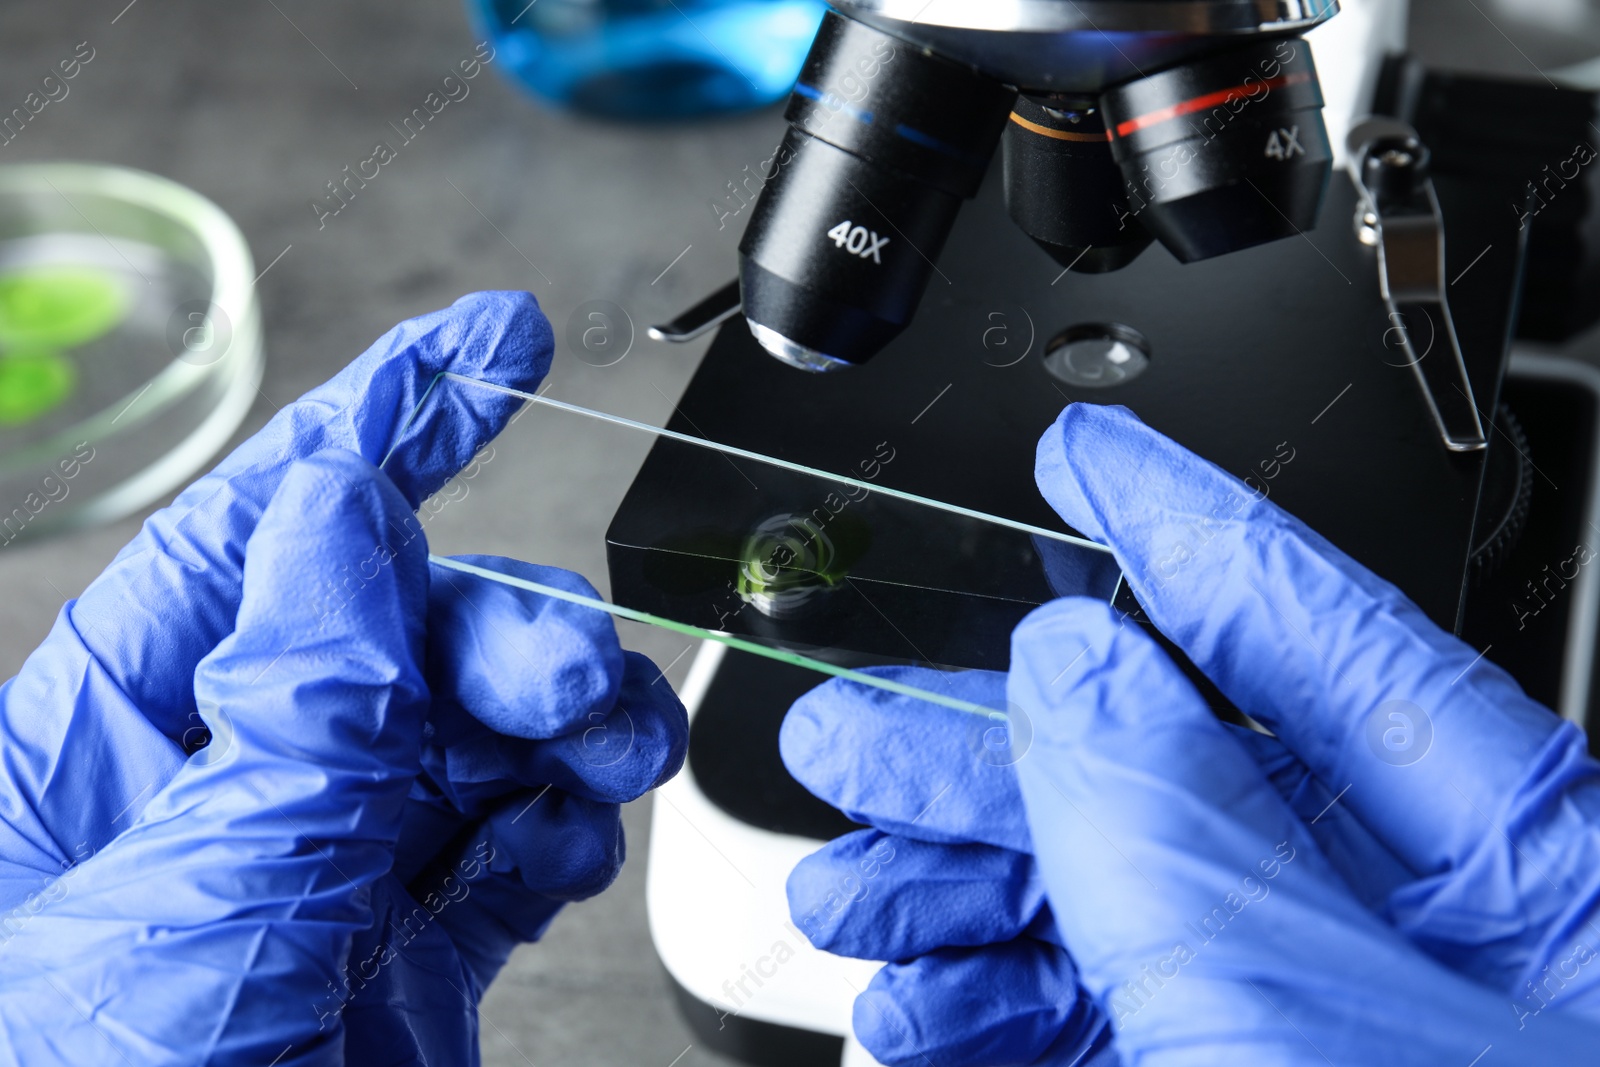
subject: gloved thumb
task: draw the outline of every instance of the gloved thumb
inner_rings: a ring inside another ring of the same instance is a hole
[[[1525,1029],[1502,997],[1440,966],[1359,903],[1316,847],[1311,835],[1251,757],[1150,637],[1101,602],[1073,597],[1038,608],[1015,630],[1007,699],[1032,719],[1032,744],[1016,763],[1019,785],[1055,921],[1087,987],[1111,1022],[1122,1062],[1161,1067],[1222,1063],[1429,1065],[1472,1062],[1492,1046],[1520,1063],[1567,1063],[1560,1051],[1594,1043],[1584,1024],[1543,1019]]]
[[[25,954],[33,967],[10,967],[0,986],[0,1027],[12,1038],[25,1031],[41,1034],[40,1062],[56,1062],[63,1048],[78,1051],[69,1062],[109,1062],[107,1040],[130,1062],[342,1062],[340,1023],[314,1009],[344,982],[351,935],[370,924],[370,885],[390,869],[405,796],[417,771],[427,694],[421,671],[428,576],[425,547],[404,498],[382,474],[355,454],[330,450],[298,463],[288,472],[246,548],[242,600],[234,632],[198,665],[194,689],[211,736],[123,834],[68,876],[63,894],[6,946],[11,961]],[[50,1022],[20,1030],[8,1023],[14,1014]]]

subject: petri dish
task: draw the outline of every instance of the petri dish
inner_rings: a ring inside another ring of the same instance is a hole
[[[234,221],[204,196],[156,175],[118,167],[64,163],[0,166],[0,546],[60,530],[112,521],[154,502],[192,476],[230,437],[250,410],[262,373],[261,327],[249,248]]]
[[[756,655],[985,716],[1008,710],[862,673],[863,665],[914,664],[952,669],[1006,668],[1011,632],[1026,614],[1054,597],[1079,594],[1114,601],[1122,575],[1109,549],[1082,538],[921,497],[882,484],[882,464],[868,459],[851,472],[825,471],[541,395],[447,374],[437,378],[397,435],[396,448],[427,433],[430,407],[482,412],[507,403],[516,411],[502,435],[419,509],[417,523],[438,566],[604,612],[620,623],[715,642]],[[573,569],[596,584],[598,597],[579,594],[509,572],[505,558]],[[575,503],[560,488],[583,476],[586,461],[608,473]]]

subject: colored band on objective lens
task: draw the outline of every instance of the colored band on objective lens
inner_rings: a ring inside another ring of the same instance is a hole
[[[1111,134],[1109,130],[1097,133],[1081,133],[1054,129],[1031,121],[1014,112],[1009,116],[1012,122],[1029,131],[1052,139],[1070,142],[1081,142],[1092,143],[1111,141]]]
[[[1303,71],[1264,80],[1254,84],[1246,84],[1207,94],[1145,114],[1118,124],[1116,130],[1117,137],[1125,137],[1152,126],[1200,111],[1227,104],[1239,98],[1253,98],[1263,92],[1310,81],[1311,73]]]

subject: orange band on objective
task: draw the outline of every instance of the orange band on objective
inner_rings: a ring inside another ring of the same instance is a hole
[[[1013,112],[1009,118],[1012,122],[1034,133],[1053,139],[1072,142],[1102,142],[1111,140],[1110,130],[1100,133],[1079,133],[1057,130],[1032,122]]]
[[[1211,93],[1137,117],[1119,124],[1116,128],[1117,137],[1126,137],[1136,132],[1169,120],[1229,103],[1243,97],[1255,97],[1261,90],[1251,91],[1254,87],[1247,84]],[[1309,81],[1310,72],[1299,72],[1259,82],[1261,88],[1267,91]]]

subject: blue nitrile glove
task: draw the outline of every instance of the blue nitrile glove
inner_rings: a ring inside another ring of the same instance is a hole
[[[266,428],[155,516],[80,599],[64,608],[51,634],[0,696],[0,1064],[448,1064],[477,1062],[477,1000],[514,945],[537,937],[563,902],[604,889],[623,860],[618,806],[678,769],[688,733],[683,709],[648,661],[621,651],[611,624],[597,613],[430,566],[413,509],[471,459],[514,413],[514,398],[461,390],[405,430],[384,474],[375,469],[435,375],[445,369],[529,390],[549,368],[552,334],[529,294],[477,294],[391,331],[333,380],[282,411]],[[499,560],[498,568],[589,592],[578,576]]]
[[[1085,1051],[1131,1064],[1544,1064],[1592,1062],[1600,1045],[1600,775],[1579,731],[1528,699],[1508,676],[1431,622],[1401,595],[1239,481],[1143,426],[1125,409],[1072,405],[1041,441],[1037,478],[1066,521],[1112,547],[1149,616],[1243,710],[1277,733],[1277,739],[1221,725],[1154,641],[1102,603],[1069,597],[1038,610],[1015,632],[1011,675],[965,675],[969,698],[1014,709],[1009,750],[983,747],[984,720],[846,683],[827,683],[795,705],[782,735],[785,762],[814,792],[877,828],[837,840],[798,867],[789,885],[794,918],[823,948],[891,962],[857,1002],[856,1030],[886,1064],[1070,1063]],[[915,670],[905,680],[949,688],[951,676]]]

